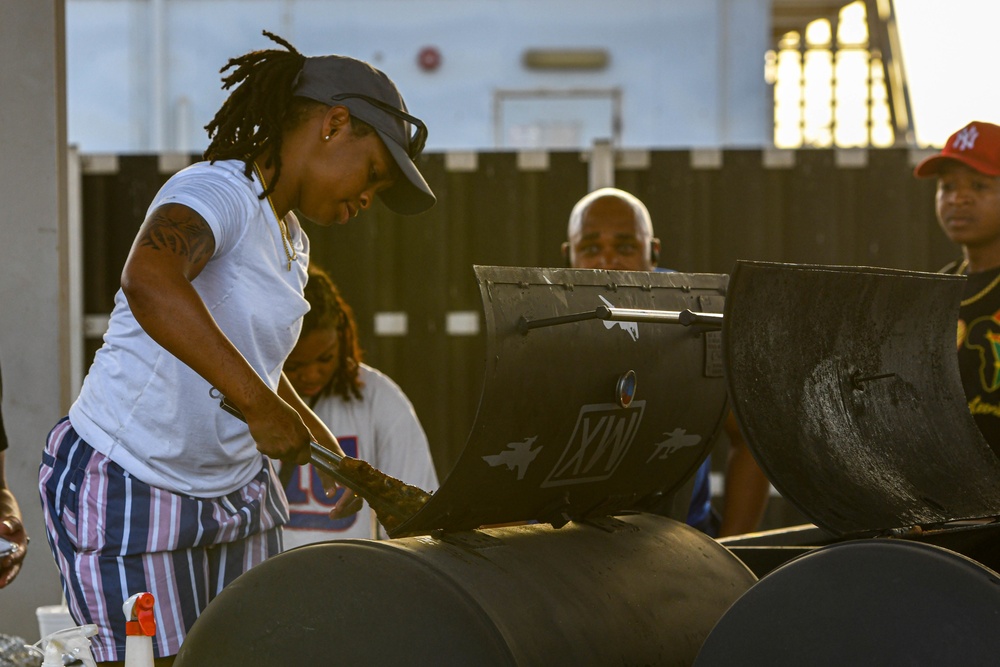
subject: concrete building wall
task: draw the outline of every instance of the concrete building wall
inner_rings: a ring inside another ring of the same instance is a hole
[[[0,359],[3,375],[3,414],[10,445],[6,458],[6,477],[20,503],[31,542],[21,575],[8,587],[0,590],[0,632],[35,641],[38,635],[35,607],[61,602],[58,574],[46,543],[37,488],[38,467],[46,434],[68,406],[67,320],[66,292],[60,289],[65,263],[67,208],[63,0],[0,0],[0,193],[0,305]]]
[[[307,55],[339,53],[370,61],[394,78],[412,111],[430,125],[429,150],[487,150],[518,147],[496,142],[497,98],[505,91],[564,93],[575,91],[619,91],[621,101],[620,146],[641,148],[760,147],[771,145],[771,104],[764,76],[764,53],[769,48],[770,0],[544,0],[168,0],[67,0],[70,138],[84,152],[198,152],[208,144],[204,128],[225,97],[218,70],[233,56],[275,45],[260,34],[264,28],[285,38]],[[521,59],[527,49],[601,49],[609,55],[606,67],[593,70],[538,70],[525,67]],[[601,105],[589,109],[579,96],[576,105],[559,110],[568,122],[599,123],[587,116],[603,113]],[[435,47],[442,57],[438,69],[421,69],[417,56],[424,47]],[[573,149],[589,146],[596,137],[583,131]]]

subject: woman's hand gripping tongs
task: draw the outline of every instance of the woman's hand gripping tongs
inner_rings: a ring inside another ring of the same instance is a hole
[[[361,460],[337,454],[315,441],[310,441],[310,461],[318,469],[342,485],[351,489],[360,497],[367,501],[386,530],[392,532],[420,509],[430,497],[429,493],[387,475]],[[213,389],[212,396],[219,398],[222,409],[245,422],[244,414],[222,394]]]

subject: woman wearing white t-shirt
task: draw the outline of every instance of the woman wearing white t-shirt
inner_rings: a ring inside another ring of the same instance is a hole
[[[435,197],[413,163],[423,148],[427,128],[407,112],[401,96],[387,75],[361,61],[340,56],[305,57],[279,37],[264,33],[285,48],[256,51],[229,61],[223,87],[233,90],[207,128],[211,139],[204,160],[172,176],[153,200],[127,258],[108,329],[76,402],[49,435],[39,475],[48,538],[74,621],[99,626],[92,645],[97,662],[124,661],[126,624],[122,604],[135,593],[152,592],[157,604],[157,627],[153,642],[158,667],[171,663],[193,622],[223,587],[249,568],[281,550],[281,529],[289,510],[268,460],[308,461],[311,438],[339,453],[337,439],[298,397],[280,369],[297,338],[308,305],[303,297],[310,243],[293,210],[322,226],[345,222],[379,198],[393,211],[410,215],[431,207]],[[244,414],[246,424],[219,408],[220,394]],[[334,512],[347,515],[355,505],[353,493],[344,493]]]

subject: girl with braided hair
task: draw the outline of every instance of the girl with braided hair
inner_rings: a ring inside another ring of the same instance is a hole
[[[343,56],[305,57],[283,39],[264,32],[282,48],[252,52],[230,61],[222,70],[229,96],[207,128],[211,141],[204,160],[173,175],[155,196],[129,253],[104,342],[69,413],[49,434],[39,475],[48,537],[74,621],[99,626],[92,653],[101,664],[124,660],[126,622],[121,605],[133,594],[150,591],[156,600],[157,629],[153,639],[157,665],[171,664],[189,628],[215,595],[238,575],[280,550],[289,507],[269,460],[302,463],[308,460],[310,439],[342,453],[335,436],[296,394],[281,368],[297,339],[308,304],[303,296],[310,247],[300,216],[322,226],[345,222],[380,198],[391,210],[408,215],[428,209],[436,200],[414,163],[426,140],[426,126],[410,114],[391,79],[367,63]],[[334,515],[348,515],[361,504],[346,491],[334,507]],[[246,421],[219,409],[223,397]]]
[[[400,387],[389,377],[363,362],[353,312],[327,273],[313,264],[309,270],[305,296],[311,307],[304,319],[301,335],[284,365],[284,372],[293,386],[315,412],[335,433],[342,447],[349,456],[362,459],[388,475],[429,492],[437,489],[438,481],[427,439],[411,403]],[[280,477],[290,505],[290,518],[285,531],[285,549],[333,539],[356,538],[385,539],[386,533],[367,504],[356,514],[346,517],[330,517],[329,513],[337,499],[326,497],[317,471],[310,463],[300,466],[282,465]]]

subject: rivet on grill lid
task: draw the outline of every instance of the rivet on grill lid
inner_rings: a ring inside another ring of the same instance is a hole
[[[618,404],[623,408],[627,408],[631,403],[634,397],[636,389],[636,375],[633,370],[628,370],[619,377],[616,388],[617,400]]]

